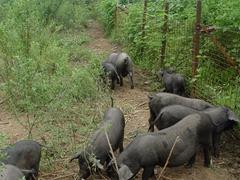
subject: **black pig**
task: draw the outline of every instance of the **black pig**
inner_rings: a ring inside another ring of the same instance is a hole
[[[39,169],[39,165],[41,157],[41,145],[37,142],[30,140],[22,140],[15,143],[15,144],[3,150],[3,154],[4,152],[6,155],[5,159],[2,160],[3,163],[6,164],[14,165],[20,169],[34,170],[36,172],[32,173],[27,173],[23,172],[27,180],[32,180],[37,178]]]
[[[114,150],[115,152],[118,148],[121,153],[123,150],[123,143],[124,133],[125,121],[124,116],[122,112],[119,108],[109,108],[105,113],[103,119],[103,121],[98,129],[90,140],[89,145],[82,151],[78,153],[73,157],[71,158],[70,162],[75,159],[78,159],[79,165],[80,171],[79,169],[80,178],[88,178],[90,175],[92,170],[92,166],[95,164],[97,167],[97,169],[103,169],[104,163],[109,163],[111,159],[110,147],[109,146],[105,132],[107,132],[112,149]]]
[[[210,164],[210,153],[212,142],[212,130],[213,126],[211,120],[209,116],[205,114],[191,114],[180,121],[174,125],[170,127],[157,132],[152,133],[148,133],[137,137],[130,143],[120,155],[117,161],[119,168],[119,180],[127,180],[135,176],[139,171],[142,167],[144,170],[142,176],[142,180],[147,180],[154,175],[154,167],[157,165],[164,166],[175,141],[178,136],[179,140],[177,141],[170,158],[168,164],[169,167],[173,167],[182,165],[187,163],[187,166],[191,167],[195,161],[196,154],[199,146],[203,147],[204,153],[204,165],[209,168]]]
[[[202,110],[206,109],[210,107],[214,107],[213,105],[203,100],[192,98],[188,98],[180,96],[175,94],[167,93],[157,93],[156,95],[150,96],[149,97],[149,107],[150,113],[149,124],[153,124],[152,123],[158,115],[160,113],[161,109],[167,106],[172,105],[181,105],[192,108],[196,110]],[[155,129],[151,128],[150,131],[152,131]]]

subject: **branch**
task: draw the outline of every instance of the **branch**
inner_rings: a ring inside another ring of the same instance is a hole
[[[137,107],[140,107],[145,105],[149,102],[145,101],[147,102],[143,102],[137,105]]]
[[[119,171],[116,159],[112,148],[110,142],[106,129],[104,129],[107,140],[110,150],[110,151],[112,155],[113,160],[117,171],[117,174],[119,174]]]
[[[54,178],[52,178],[52,180],[65,179],[68,177],[71,177],[75,175],[76,174],[72,173],[67,175]]]
[[[161,172],[160,173],[159,177],[158,175],[158,180],[162,179],[160,178],[163,177],[163,174],[168,164],[170,158],[172,154],[174,148],[179,138],[179,136],[177,136],[173,145],[171,149],[165,164]]]
[[[10,97],[9,97],[5,99],[1,101],[0,100],[0,105],[1,105],[10,99]]]
[[[0,125],[4,125],[9,124],[9,122],[0,122]]]

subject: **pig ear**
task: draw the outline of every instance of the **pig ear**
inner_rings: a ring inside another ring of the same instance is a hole
[[[150,100],[152,100],[154,96],[155,95],[150,95],[149,93],[148,98]]]
[[[127,56],[124,60],[124,64],[128,64],[128,58]]]
[[[124,165],[119,169],[119,180],[124,180],[129,179],[134,175],[131,171],[128,166]]]
[[[157,74],[158,77],[162,77],[164,73],[162,69],[158,71]]]
[[[220,119],[213,119],[212,123],[217,127],[221,125],[222,124],[222,120]]]
[[[77,153],[71,158],[69,162],[71,162],[75,159],[77,159],[82,155],[80,151],[79,153]]]
[[[227,112],[228,116],[228,119],[239,123],[240,121],[236,114],[232,111],[229,109],[228,110],[228,114]]]

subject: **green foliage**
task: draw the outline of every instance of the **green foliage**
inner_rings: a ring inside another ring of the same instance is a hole
[[[8,138],[7,137],[6,135],[0,132],[0,146],[1,148],[6,147]],[[1,163],[1,160],[7,155],[1,151],[0,152],[0,161]],[[1,172],[1,168],[2,164],[0,163],[0,170]]]
[[[79,0],[64,1],[54,0],[53,1],[47,0],[42,1],[34,0],[12,0],[0,4],[1,13],[0,34],[0,87],[1,95],[4,94],[9,98],[9,106],[13,111],[18,121],[22,126],[24,131],[28,131],[30,137],[34,139],[45,139],[48,146],[50,146],[54,153],[44,152],[41,164],[46,168],[53,164],[56,159],[64,157],[75,152],[88,136],[89,133],[96,127],[102,116],[102,110],[109,106],[107,93],[105,87],[101,86],[101,81],[99,80],[100,68],[99,57],[88,50],[83,46],[90,40],[84,32],[84,28],[87,24],[90,14],[86,4]],[[25,121],[18,118],[21,113],[27,114],[29,118]],[[0,136],[0,143],[4,142]]]
[[[127,13],[125,13],[120,10],[118,11],[117,24],[110,27],[110,33],[108,28],[107,32],[113,36],[113,40],[123,45],[134,59],[135,63],[139,64],[141,67],[149,69],[156,68],[160,68],[159,56],[160,50],[164,34],[162,34],[163,19],[164,13],[163,5],[161,1],[148,1],[147,22],[145,28],[145,34],[144,39],[142,34],[143,8],[143,3],[141,2],[137,2],[129,4],[127,9]],[[185,34],[176,34],[176,28],[185,28],[187,20],[189,25],[192,29],[192,20],[194,17],[194,13],[192,16],[188,16],[194,11],[194,7],[186,1],[181,3],[173,1],[170,2],[169,24],[168,45],[169,49],[173,49],[178,51],[178,58],[180,55],[182,59],[186,59],[186,57],[189,52],[190,44],[192,39],[191,34],[188,34],[188,41],[184,41],[187,34],[186,32],[181,32]],[[99,11],[101,19],[105,23],[113,21],[113,16],[109,15],[109,11],[106,7],[106,1],[99,1]],[[166,62],[167,66],[175,63],[176,62],[175,58],[172,54]],[[182,55],[183,49],[177,49],[177,44],[187,52]],[[189,44],[189,46],[181,46],[182,43]],[[189,33],[193,30],[189,28]],[[113,7],[116,4],[112,4]],[[188,9],[183,7],[188,7]],[[144,50],[144,53],[141,52]]]
[[[7,135],[1,132],[0,135],[0,147],[5,147],[6,146],[8,142],[8,138]],[[1,156],[0,158],[1,160]],[[2,155],[2,154],[1,153],[1,155]]]
[[[240,110],[237,104],[239,100],[236,96],[239,92],[239,81],[237,77],[236,69],[232,68],[225,62],[225,58],[212,42],[205,36],[201,40],[200,56],[201,58],[197,76],[192,79],[192,45],[194,30],[193,28],[196,17],[196,1],[182,0],[169,0],[168,29],[166,36],[163,32],[164,10],[163,1],[148,1],[147,16],[147,22],[145,28],[145,36],[143,37],[143,31],[142,27],[143,21],[143,1],[133,1],[128,4],[128,1],[120,1],[121,4],[127,5],[125,12],[118,10],[117,23],[108,30],[108,34],[110,34],[114,41],[120,43],[131,56],[135,63],[152,72],[156,72],[160,67],[160,53],[163,41],[165,37],[167,38],[165,59],[163,64],[166,68],[171,67],[175,67],[177,71],[181,73],[187,78],[189,87],[196,83],[198,97],[201,97],[216,104],[220,104],[229,106],[240,114]],[[220,0],[220,1],[213,0],[209,1],[202,1],[202,21],[204,25],[211,25],[215,26],[217,30],[214,34],[224,46],[229,54],[238,62],[240,62],[239,50],[240,44],[240,36],[239,29],[240,25],[239,14],[239,0],[235,1]],[[116,18],[107,13],[106,5],[106,1],[99,1],[100,18],[106,23],[109,19]],[[152,84],[154,89],[158,88],[157,84]]]
[[[103,26],[105,30],[108,35],[110,34],[115,25],[115,23],[114,25],[116,19],[115,18],[116,2],[112,0],[104,0],[102,1],[98,1],[98,3],[97,8],[100,14],[103,25]]]
[[[217,26],[220,28],[225,30],[230,29],[239,29],[240,25],[240,16],[239,5],[240,1],[238,0],[231,1],[223,0],[210,0],[203,3],[203,19],[204,23],[208,25],[208,24]]]

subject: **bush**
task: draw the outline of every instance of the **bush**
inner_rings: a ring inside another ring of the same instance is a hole
[[[96,8],[100,11],[98,11],[100,14],[104,29],[108,36],[109,35],[110,35],[115,25],[114,23],[115,19],[116,2],[111,0],[105,0],[101,1],[98,1],[98,5],[97,3],[98,8]]]
[[[84,32],[85,27],[90,14],[86,9],[86,5],[79,1],[74,0],[70,1],[52,1],[46,0],[42,1],[34,0],[12,0],[0,5],[0,9],[5,12],[0,25],[0,54],[1,74],[0,89],[9,99],[9,106],[15,114],[17,120],[20,113],[27,114],[28,120],[19,120],[24,130],[29,132],[29,138],[38,139],[45,139],[47,144],[54,152],[54,156],[44,151],[43,156],[42,164],[46,167],[52,163],[56,158],[60,158],[73,153],[83,142],[91,131],[95,128],[102,116],[102,111],[108,107],[110,99],[107,95],[105,87],[101,86],[99,81],[100,67],[99,57],[89,51],[83,46],[89,39]],[[0,136],[0,143],[4,142]]]

